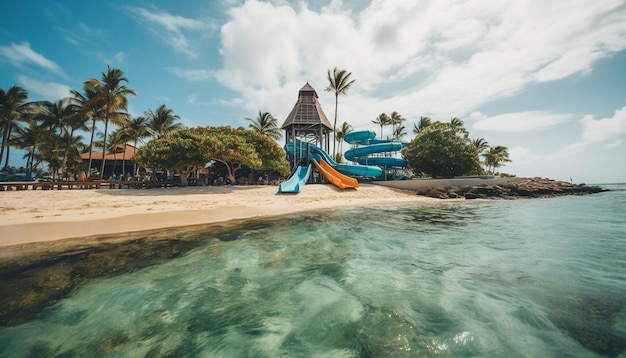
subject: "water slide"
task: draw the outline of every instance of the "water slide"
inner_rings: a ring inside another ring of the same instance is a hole
[[[356,189],[359,185],[357,180],[353,178],[344,175],[332,168],[324,159],[319,162],[313,157],[312,161],[315,166],[322,175],[330,182],[334,185],[341,189],[353,188]]]
[[[312,165],[300,165],[289,179],[279,184],[278,193],[298,193],[303,186],[305,185],[309,178],[312,170]]]
[[[406,146],[406,142],[394,142],[386,140],[375,140],[375,132],[371,131],[360,131],[350,133],[345,136],[344,140],[351,144],[359,144],[360,146],[349,150],[345,152],[344,157],[348,160],[357,162],[363,165],[371,165],[391,167],[406,167],[408,163],[406,159],[393,157],[371,157],[368,155],[379,153],[394,152],[399,151]]]
[[[371,165],[363,165],[341,164],[336,162],[322,149],[312,144],[305,142],[296,139],[296,145],[290,144],[285,145],[285,149],[289,154],[294,154],[294,150],[297,152],[295,157],[300,158],[304,156],[306,152],[306,147],[308,143],[309,145],[310,154],[316,154],[320,156],[322,160],[327,162],[331,167],[342,174],[350,176],[371,177],[379,177],[383,174],[383,170],[380,167]]]

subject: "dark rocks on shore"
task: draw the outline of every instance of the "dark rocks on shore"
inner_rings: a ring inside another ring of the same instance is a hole
[[[608,191],[607,189],[596,186],[589,186],[585,184],[572,184],[572,183],[541,178],[529,178],[527,179],[516,179],[505,183],[495,184],[483,184],[467,186],[439,186],[424,188],[417,191],[418,195],[442,199],[453,199],[457,198],[474,199],[493,199],[544,198],[568,195],[580,195],[591,194]]]

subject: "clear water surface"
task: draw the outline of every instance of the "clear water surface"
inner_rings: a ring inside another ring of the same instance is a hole
[[[193,356],[213,357],[626,357],[626,185],[605,185],[613,191],[594,195],[510,201],[482,201],[425,205],[383,206],[293,215],[259,221],[251,228],[245,224],[215,239],[208,228],[197,228],[194,235],[207,236],[201,246],[178,258],[123,275],[90,281],[28,323],[0,329],[0,357],[104,356],[119,357]]]

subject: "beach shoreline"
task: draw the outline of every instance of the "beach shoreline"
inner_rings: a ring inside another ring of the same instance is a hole
[[[233,220],[282,215],[291,213],[360,206],[438,202],[437,199],[427,198],[416,195],[415,191],[390,188],[372,184],[362,184],[358,190],[340,190],[328,184],[308,184],[299,194],[277,194],[276,186],[211,186],[152,189],[80,189],[52,191],[15,191],[2,193],[0,232],[0,247],[94,236],[224,222]]]

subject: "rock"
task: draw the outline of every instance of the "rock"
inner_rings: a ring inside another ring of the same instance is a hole
[[[419,189],[417,193],[419,195],[442,199],[456,198],[475,199],[500,198],[506,199],[525,198],[542,198],[559,196],[564,195],[579,195],[599,193],[608,190],[603,188],[584,184],[575,185],[571,183],[536,177],[534,178],[516,179],[509,182],[499,184],[484,184],[469,186],[451,186],[447,187],[439,186]]]

